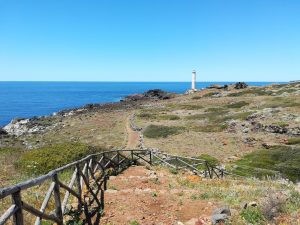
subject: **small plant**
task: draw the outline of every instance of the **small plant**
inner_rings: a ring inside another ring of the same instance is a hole
[[[249,207],[247,208],[242,210],[240,214],[243,219],[248,223],[250,223],[256,225],[261,225],[265,224],[265,219],[262,213],[259,209],[260,208],[254,207]]]
[[[171,168],[169,169],[170,173],[174,174],[178,174],[178,172],[176,168]]]
[[[151,196],[153,197],[157,197],[157,193],[156,192],[152,192]]]
[[[132,220],[130,223],[130,225],[140,225],[139,222],[135,221],[137,220]]]

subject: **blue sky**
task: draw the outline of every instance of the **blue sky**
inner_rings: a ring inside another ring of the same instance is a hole
[[[95,1],[57,0],[30,1],[0,0],[0,80],[108,81],[189,81],[193,69],[197,69],[199,81],[286,81],[300,79],[300,0],[99,0]]]

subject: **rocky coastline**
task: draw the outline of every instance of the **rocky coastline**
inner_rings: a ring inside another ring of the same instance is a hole
[[[37,134],[47,132],[53,125],[56,122],[62,121],[66,117],[76,116],[82,114],[100,111],[124,110],[137,108],[138,106],[147,102],[170,99],[170,98],[174,97],[175,93],[166,92],[159,89],[154,89],[145,92],[141,94],[135,94],[126,96],[118,102],[101,103],[91,104],[87,104],[81,107],[63,110],[56,112],[51,115],[47,116],[43,116],[28,118],[19,118],[13,119],[10,123],[6,125],[2,128],[0,128],[0,137],[10,135],[18,137],[22,135],[29,134]]]

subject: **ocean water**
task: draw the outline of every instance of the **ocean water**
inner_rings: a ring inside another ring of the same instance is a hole
[[[161,89],[167,91],[178,93],[183,93],[190,88],[190,82],[0,82],[0,127],[5,125],[15,118],[29,118],[35,116],[49,115],[55,112],[65,109],[82,106],[89,103],[100,103],[120,101],[123,97],[132,94],[145,92],[150,89]],[[207,87],[212,84],[229,84],[235,82],[200,82],[196,84],[198,89]],[[249,82],[250,85],[259,86],[270,84],[270,82]]]

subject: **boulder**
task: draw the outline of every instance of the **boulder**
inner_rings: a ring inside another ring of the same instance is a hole
[[[228,218],[229,217],[225,214],[216,214],[211,216],[211,221],[213,225],[216,225],[220,223],[225,223],[225,222]]]
[[[227,206],[223,206],[225,207],[218,208],[213,210],[212,216],[211,217],[211,221],[213,225],[216,225],[220,223],[225,223],[225,222],[229,217],[230,215],[231,217],[231,212],[229,207]]]
[[[213,210],[213,215],[218,214],[226,214],[227,216],[231,216],[231,212],[229,206],[223,206],[225,207],[218,208]]]
[[[236,84],[235,82],[234,88],[237,89],[244,89],[248,87],[248,85],[244,82],[237,82]]]

